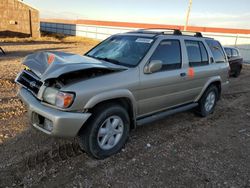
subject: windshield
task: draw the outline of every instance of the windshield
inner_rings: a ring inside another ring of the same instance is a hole
[[[153,38],[140,37],[136,36],[114,36],[109,38],[95,47],[86,54],[84,55],[98,59],[107,61],[116,64],[131,67],[137,66],[143,57],[144,57],[154,41]]]

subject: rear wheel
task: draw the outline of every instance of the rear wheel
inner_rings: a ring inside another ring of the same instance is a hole
[[[90,155],[95,158],[99,159],[103,159],[112,155],[120,151],[125,144],[129,134],[129,130],[130,124],[129,117],[127,111],[122,107],[118,105],[112,105],[108,104],[110,105],[105,105],[101,106],[94,110],[93,115],[88,123],[84,129],[80,131],[79,136],[79,143],[80,147]]]
[[[214,112],[214,108],[215,108],[218,98],[219,100],[219,95],[218,88],[216,86],[212,85],[206,90],[199,102],[198,111],[199,114],[203,117],[205,117]]]

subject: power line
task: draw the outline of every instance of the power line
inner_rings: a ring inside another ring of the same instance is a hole
[[[189,20],[189,17],[192,5],[192,0],[189,0],[189,4],[186,16],[186,22],[184,27],[184,31],[188,30],[187,29],[188,24]]]

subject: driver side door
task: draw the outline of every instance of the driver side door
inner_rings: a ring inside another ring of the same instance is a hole
[[[177,39],[163,39],[159,44],[152,55],[149,61],[156,60],[162,62],[162,67],[159,71],[149,74],[142,73],[141,76],[140,88],[138,92],[138,112],[139,117],[143,117],[169,108],[183,104],[188,102],[188,98],[183,91],[187,90],[185,83],[186,74],[183,68],[183,59],[181,47],[181,41]]]

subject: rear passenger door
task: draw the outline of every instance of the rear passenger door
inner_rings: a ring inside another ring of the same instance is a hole
[[[141,73],[140,77],[141,81],[140,88],[138,92],[138,97],[139,115],[146,115],[169,108],[175,106],[185,103],[187,100],[184,90],[186,89],[185,82],[182,76],[183,71],[182,66],[182,49],[180,40],[176,39],[167,39],[161,41],[153,53],[149,61],[156,60],[162,61],[163,65],[161,70],[157,72],[151,74],[147,74]]]
[[[185,47],[187,56],[187,67],[188,67],[186,71],[187,73],[186,81],[186,85],[189,89],[187,93],[189,101],[194,101],[198,96],[202,90],[208,79],[211,75],[210,76],[209,63],[209,55],[206,48],[204,43],[202,41],[196,40],[184,40]]]

